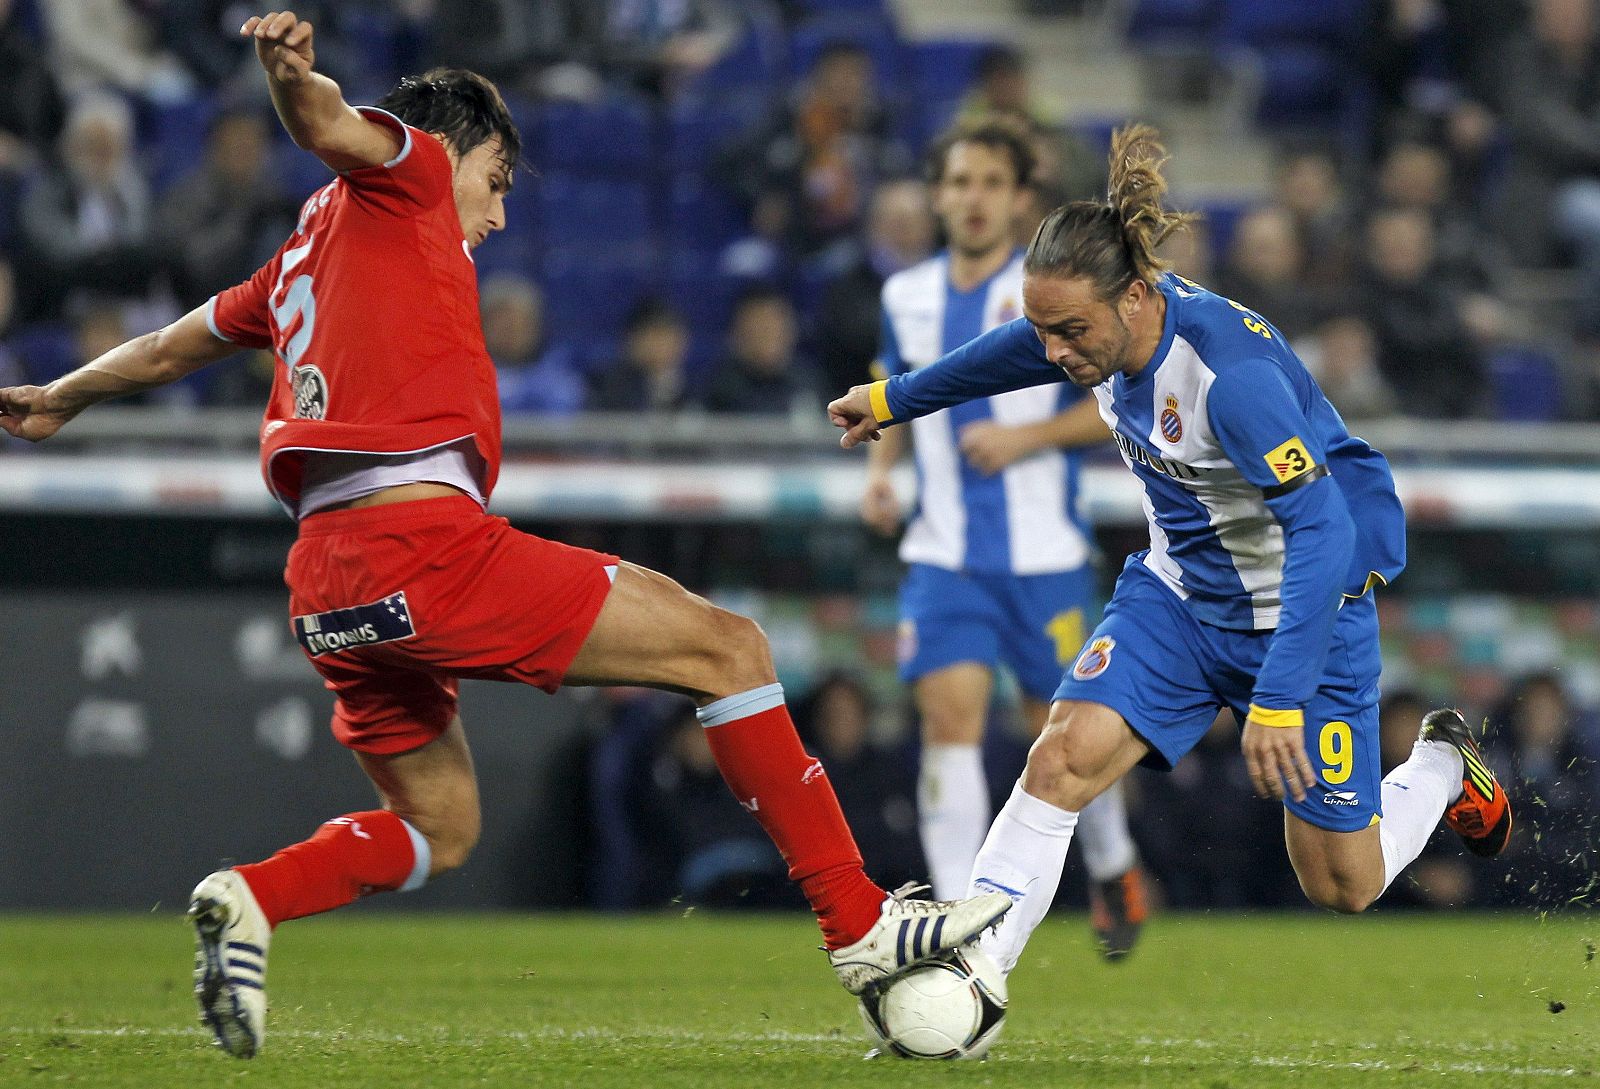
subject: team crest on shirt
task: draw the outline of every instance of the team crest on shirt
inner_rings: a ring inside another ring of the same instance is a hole
[[[291,387],[294,403],[294,416],[299,419],[321,420],[326,418],[329,393],[327,381],[320,369],[314,365],[307,364],[294,366],[291,371]]]
[[[1167,395],[1165,403],[1165,407],[1159,418],[1159,424],[1161,432],[1166,441],[1173,444],[1179,443],[1183,435],[1183,425],[1181,417],[1178,412],[1178,399],[1172,395]]]
[[[1016,300],[1008,297],[1002,302],[997,314],[997,323],[1006,325],[1021,316],[1021,310]]]
[[[1115,638],[1108,636],[1100,636],[1093,639],[1081,652],[1072,668],[1072,674],[1075,679],[1085,681],[1095,678],[1108,668],[1115,645]]]

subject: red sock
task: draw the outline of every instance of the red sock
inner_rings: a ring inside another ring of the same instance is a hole
[[[400,888],[410,877],[415,863],[415,851],[404,821],[391,812],[380,810],[348,814],[324,823],[309,839],[282,849],[263,862],[235,867],[254,893],[269,925],[342,907],[367,894]]]
[[[721,774],[738,800],[759,821],[788,864],[789,877],[798,883],[819,920],[828,949],[837,949],[859,940],[878,919],[885,892],[864,875],[861,856],[822,765],[803,750],[786,707],[781,705],[706,727],[707,739]]]

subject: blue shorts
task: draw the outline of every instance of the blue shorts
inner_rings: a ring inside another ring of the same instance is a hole
[[[1050,701],[1063,671],[1082,646],[1093,589],[1093,572],[1087,567],[1068,572],[1020,576],[963,573],[925,564],[911,564],[900,590],[899,660],[901,681],[911,683],[934,671],[962,662],[976,662],[992,669],[1002,662],[1014,673],[1023,692],[1035,700]]]
[[[1256,677],[1273,632],[1220,629],[1198,621],[1178,597],[1136,558],[1125,568],[1099,626],[1061,682],[1054,698],[1098,703],[1116,710],[1153,749],[1145,763],[1169,770],[1208,730],[1221,706],[1231,708],[1241,724],[1247,714]],[[1378,711],[1380,658],[1376,607],[1371,595],[1346,602],[1337,616],[1322,679],[1305,712],[1305,747],[1318,781],[1302,803],[1287,797],[1285,807],[1312,825],[1340,832],[1365,828],[1381,815]]]

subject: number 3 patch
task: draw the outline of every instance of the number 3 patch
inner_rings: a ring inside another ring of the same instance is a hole
[[[1295,436],[1266,454],[1264,458],[1279,484],[1287,482],[1317,467],[1300,437]]]

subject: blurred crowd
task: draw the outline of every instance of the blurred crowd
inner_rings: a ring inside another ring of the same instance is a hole
[[[631,688],[606,693],[606,726],[589,757],[593,853],[589,870],[589,903],[602,908],[636,908],[678,902],[721,907],[770,907],[796,903],[781,858],[753,825],[722,782],[690,702]],[[1442,824],[1423,856],[1382,900],[1383,908],[1520,907],[1548,911],[1593,907],[1600,895],[1600,862],[1592,849],[1600,830],[1600,721],[1577,705],[1555,671],[1523,675],[1481,718],[1488,732],[1487,755],[1515,803],[1516,825],[1506,854],[1492,865],[1471,857]],[[1174,908],[1306,907],[1283,847],[1281,805],[1255,798],[1240,750],[1238,724],[1224,711],[1207,737],[1168,774],[1136,769],[1127,782],[1131,827],[1159,902]],[[824,761],[871,873],[888,884],[926,874],[917,835],[915,730],[883,727],[883,713],[861,677],[847,670],[820,675],[794,704],[795,720],[809,751]],[[1409,757],[1421,717],[1432,705],[1414,689],[1389,692],[1381,709],[1382,768],[1386,773]],[[1000,703],[985,742],[985,765],[998,807],[1024,765],[1026,742],[1017,734],[1014,709]],[[1086,894],[1073,857],[1058,902],[1082,907]]]
[[[1111,118],[1082,119],[1071,102],[1040,101],[1024,53],[1002,42],[905,40],[888,0],[309,0],[299,11],[317,25],[317,61],[357,102],[376,99],[400,74],[444,62],[474,67],[501,82],[530,149],[501,234],[478,250],[485,329],[510,413],[691,410],[809,416],[830,394],[866,377],[876,346],[878,289],[886,276],[926,257],[939,245],[918,162],[932,135],[963,113],[1005,112],[1031,125],[1044,163],[1037,210],[1099,191]],[[1182,273],[1264,313],[1296,346],[1345,415],[1545,420],[1600,418],[1600,28],[1594,0],[1332,0],[1279,8],[1256,47],[1268,73],[1256,125],[1280,149],[1270,194],[1207,194],[1203,225],[1169,254]],[[278,132],[251,49],[235,33],[251,5],[225,0],[0,0],[0,379],[44,381],[246,277],[286,236],[299,201],[329,175]],[[1148,50],[1148,27],[1178,26],[1191,53],[1221,31],[1175,19],[1259,20],[1255,0],[1137,0],[1127,44]],[[157,399],[257,406],[273,366],[259,357],[194,377]],[[1306,56],[1307,41],[1341,61],[1333,104],[1298,110],[1278,59]],[[1037,0],[1030,11],[1097,6]],[[1017,225],[1024,242],[1038,213]]]

